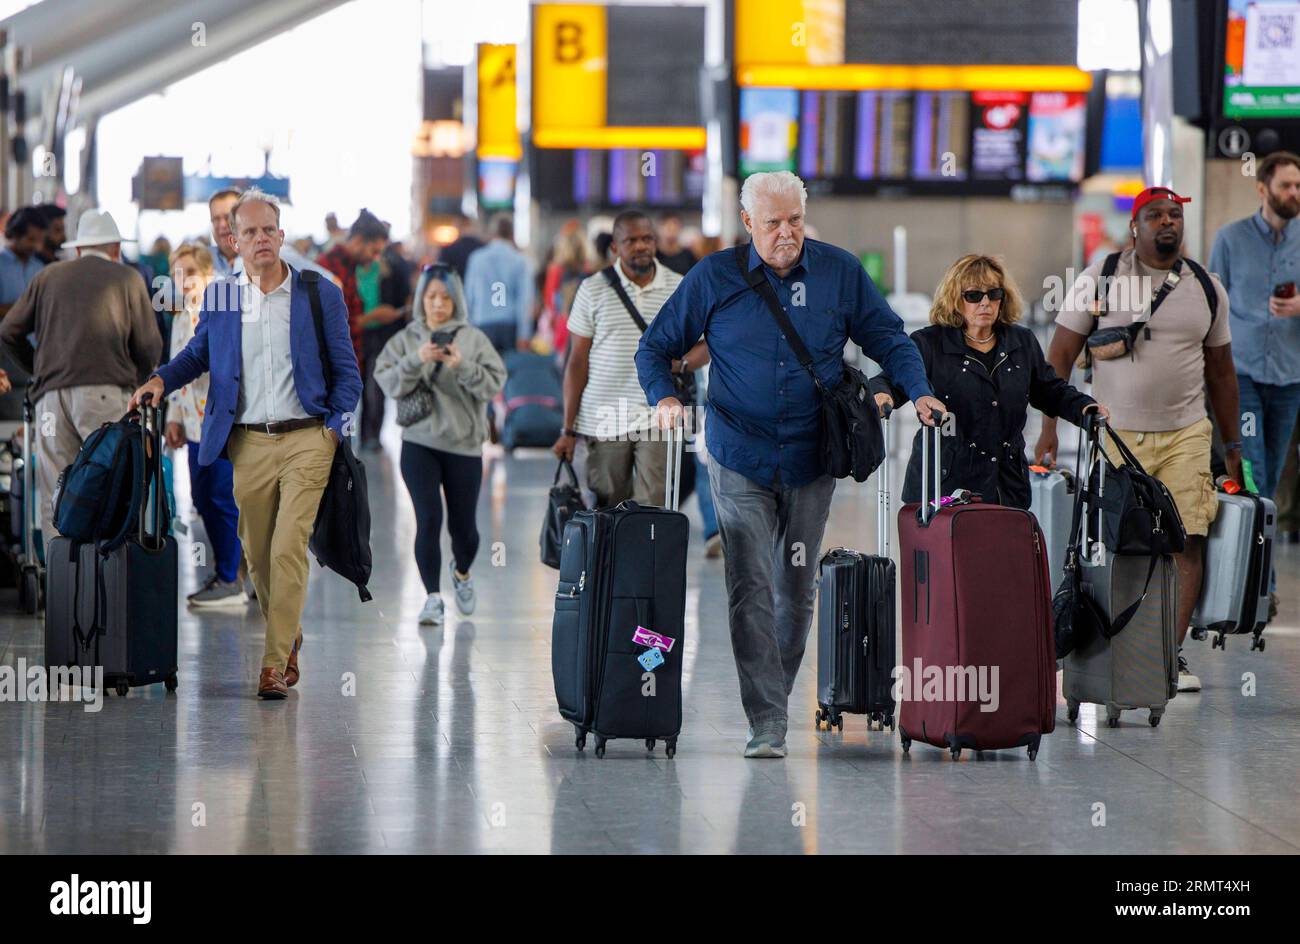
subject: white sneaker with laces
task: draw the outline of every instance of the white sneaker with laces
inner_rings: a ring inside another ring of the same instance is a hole
[[[458,577],[453,561],[448,561],[448,568],[452,583],[457,607],[460,613],[467,616],[474,612],[476,604],[476,596],[472,577],[468,576],[463,580]]]
[[[1178,656],[1178,667],[1179,671],[1178,692],[1199,692],[1202,686],[1199,678],[1190,672],[1189,664],[1180,649]]]
[[[430,593],[418,617],[418,624],[423,625],[441,625],[444,620],[444,603],[439,593]]]

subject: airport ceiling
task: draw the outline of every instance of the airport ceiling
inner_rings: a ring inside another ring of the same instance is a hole
[[[78,115],[102,115],[163,88],[345,2],[341,0],[43,0],[0,22],[9,44],[20,49],[18,88],[26,91],[28,121],[35,121],[54,104],[65,69],[70,65],[81,80]],[[197,24],[202,24],[203,45],[196,44]]]

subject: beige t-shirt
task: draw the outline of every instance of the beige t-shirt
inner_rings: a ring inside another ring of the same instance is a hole
[[[1111,411],[1111,426],[1118,430],[1167,431],[1182,429],[1204,418],[1204,348],[1230,344],[1228,296],[1217,278],[1210,275],[1219,299],[1213,322],[1204,290],[1188,265],[1183,265],[1180,279],[1150,319],[1150,338],[1140,332],[1132,354],[1106,361],[1093,361],[1093,396]],[[1159,290],[1169,272],[1145,267],[1128,248],[1122,253],[1114,277],[1107,286],[1105,313],[1095,320],[1096,286],[1103,263],[1092,264],[1080,274],[1056,319],[1057,324],[1086,336],[1096,320],[1098,328],[1125,327],[1143,315],[1153,294]]]

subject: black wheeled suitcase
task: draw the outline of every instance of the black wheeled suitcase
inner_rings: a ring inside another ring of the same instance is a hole
[[[142,409],[145,434],[145,501],[141,501],[136,529],[121,546],[102,554],[92,542],[81,543],[58,535],[48,546],[45,634],[45,660],[48,667],[75,666],[90,669],[102,666],[104,686],[126,696],[129,688],[162,682],[170,692],[177,686],[178,640],[178,549],[175,539],[166,533],[170,516],[163,480],[159,410],[145,405]]]
[[[626,738],[643,740],[650,751],[663,739],[668,757],[674,756],[682,719],[681,688],[689,519],[677,510],[684,437],[673,433],[668,440],[667,508],[646,507],[629,500],[612,509],[579,510],[566,522],[553,622],[552,663],[554,686],[561,716],[575,726],[577,750],[584,749],[588,733],[596,735],[595,755],[604,757],[606,741]]]
[[[866,714],[869,730],[873,723],[894,730],[893,670],[896,664],[896,565],[889,556],[890,494],[888,456],[877,470],[877,555],[867,555],[851,549],[836,548],[825,554],[819,565],[818,606],[818,706],[814,726],[843,729],[842,713]],[[883,437],[889,442],[887,426]]]

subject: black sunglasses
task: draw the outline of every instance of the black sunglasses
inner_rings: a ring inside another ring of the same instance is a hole
[[[986,291],[980,290],[967,290],[960,293],[963,300],[971,304],[977,304],[981,302],[986,295],[991,302],[1001,301],[1005,296],[1005,289],[1001,287],[997,287]]]

